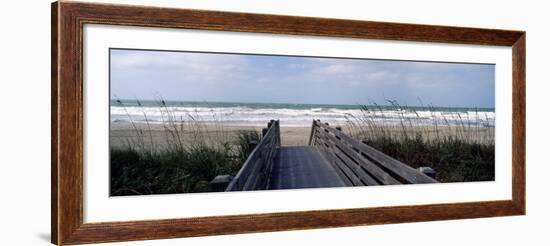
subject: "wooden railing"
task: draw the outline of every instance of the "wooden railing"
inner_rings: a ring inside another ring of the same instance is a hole
[[[233,180],[230,182],[225,191],[261,190],[266,189],[268,184],[270,174],[276,154],[280,145],[280,134],[279,121],[272,120],[268,124],[268,128],[264,128],[263,132],[263,136],[258,145],[254,148]]]
[[[326,123],[324,124],[317,120],[313,122],[309,145],[318,147],[325,157],[334,167],[344,182],[349,186],[382,185],[403,184],[436,183],[436,180],[413,168],[391,157],[386,155],[370,146],[343,133],[340,129],[332,128]]]

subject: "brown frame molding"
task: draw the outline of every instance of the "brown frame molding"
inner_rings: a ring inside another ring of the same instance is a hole
[[[51,176],[52,242],[58,245],[183,237],[288,230],[443,220],[516,215],[525,215],[525,32],[500,30],[348,20],[208,11],[120,5],[96,4],[60,1],[52,4],[52,69],[51,73],[52,107],[51,123],[52,131]],[[83,74],[82,69],[83,25],[97,24],[213,30],[354,38],[504,46],[512,47],[513,73],[513,155],[512,200],[481,202],[347,209],[206,217],[158,220],[100,223],[83,223]]]

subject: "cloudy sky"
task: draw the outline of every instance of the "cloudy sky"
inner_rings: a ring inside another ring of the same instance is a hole
[[[193,101],[252,102],[327,104],[368,104],[372,102],[384,104],[385,99],[397,100],[401,105],[419,105],[419,97],[423,103],[438,106],[471,107],[494,107],[494,65],[371,60],[253,55],[222,54],[127,50],[112,49],[111,54],[111,98],[130,99],[156,99],[160,96],[168,100]]]

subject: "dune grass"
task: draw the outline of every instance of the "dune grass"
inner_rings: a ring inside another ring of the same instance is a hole
[[[436,171],[437,175],[436,179],[441,182],[494,181],[495,165],[494,129],[493,122],[481,113],[476,112],[474,124],[471,119],[466,119],[467,115],[455,112],[454,122],[432,107],[423,107],[422,111],[429,111],[431,115],[441,114],[442,122],[434,121],[426,125],[426,117],[421,117],[416,111],[415,107],[400,106],[396,101],[389,100],[391,110],[401,112],[398,123],[390,123],[381,119],[385,118],[384,114],[388,108],[377,105],[369,106],[362,106],[361,116],[348,116],[348,133],[390,156],[415,168],[422,167],[430,167]],[[415,117],[406,117],[404,112],[414,112]]]
[[[253,130],[241,130],[234,133],[224,128],[222,116],[212,115],[217,121],[213,124],[206,125],[198,114],[190,114],[185,117],[177,117],[161,98],[158,102],[163,121],[162,125],[166,136],[163,143],[154,142],[151,123],[144,112],[145,123],[138,124],[127,114],[133,129],[134,137],[125,139],[125,145],[116,147],[112,146],[110,152],[110,195],[115,196],[183,193],[211,192],[210,181],[217,175],[236,175],[250,152],[249,141],[260,141],[260,132]],[[426,117],[422,117],[416,112],[418,108],[403,106],[394,101],[390,101],[390,108],[377,105],[363,106],[360,115],[348,116],[348,126],[343,129],[353,137],[364,141],[371,146],[415,168],[425,166],[432,167],[437,173],[438,182],[490,181],[494,179],[494,123],[482,113],[476,113],[474,123],[464,115],[455,112],[452,120],[442,115],[443,121],[426,124]],[[399,122],[390,123],[380,119],[389,118],[384,115],[388,110],[401,112]],[[432,107],[424,107],[421,111],[429,111],[432,117],[442,113]],[[190,129],[192,137],[191,141],[184,137]],[[406,116],[405,112],[413,112],[416,117]],[[124,107],[123,103],[118,99],[118,105]],[[141,108],[141,103],[137,100],[137,105]]]
[[[209,183],[216,175],[235,175],[238,171],[250,152],[248,143],[253,140],[259,141],[260,135],[256,130],[241,130],[236,133],[229,132],[224,127],[221,119],[213,125],[205,125],[196,114],[190,114],[185,117],[176,117],[163,100],[159,99],[158,103],[161,109],[163,124],[166,136],[164,145],[153,141],[151,126],[146,114],[144,113],[146,127],[139,127],[127,112],[136,137],[126,139],[124,147],[111,147],[110,154],[111,161],[110,166],[110,195],[115,196],[207,192],[211,191]],[[183,139],[184,129],[191,129],[193,137],[192,141]],[[208,131],[208,127],[215,128],[214,133]],[[124,107],[121,101],[117,100],[118,105]],[[141,103],[137,100],[137,104],[141,107]],[[213,137],[212,133],[218,135]]]

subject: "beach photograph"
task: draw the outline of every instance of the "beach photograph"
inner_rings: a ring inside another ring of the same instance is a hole
[[[495,64],[459,63],[275,55],[124,49],[110,49],[110,147],[110,196],[116,196],[320,188],[495,181]]]

